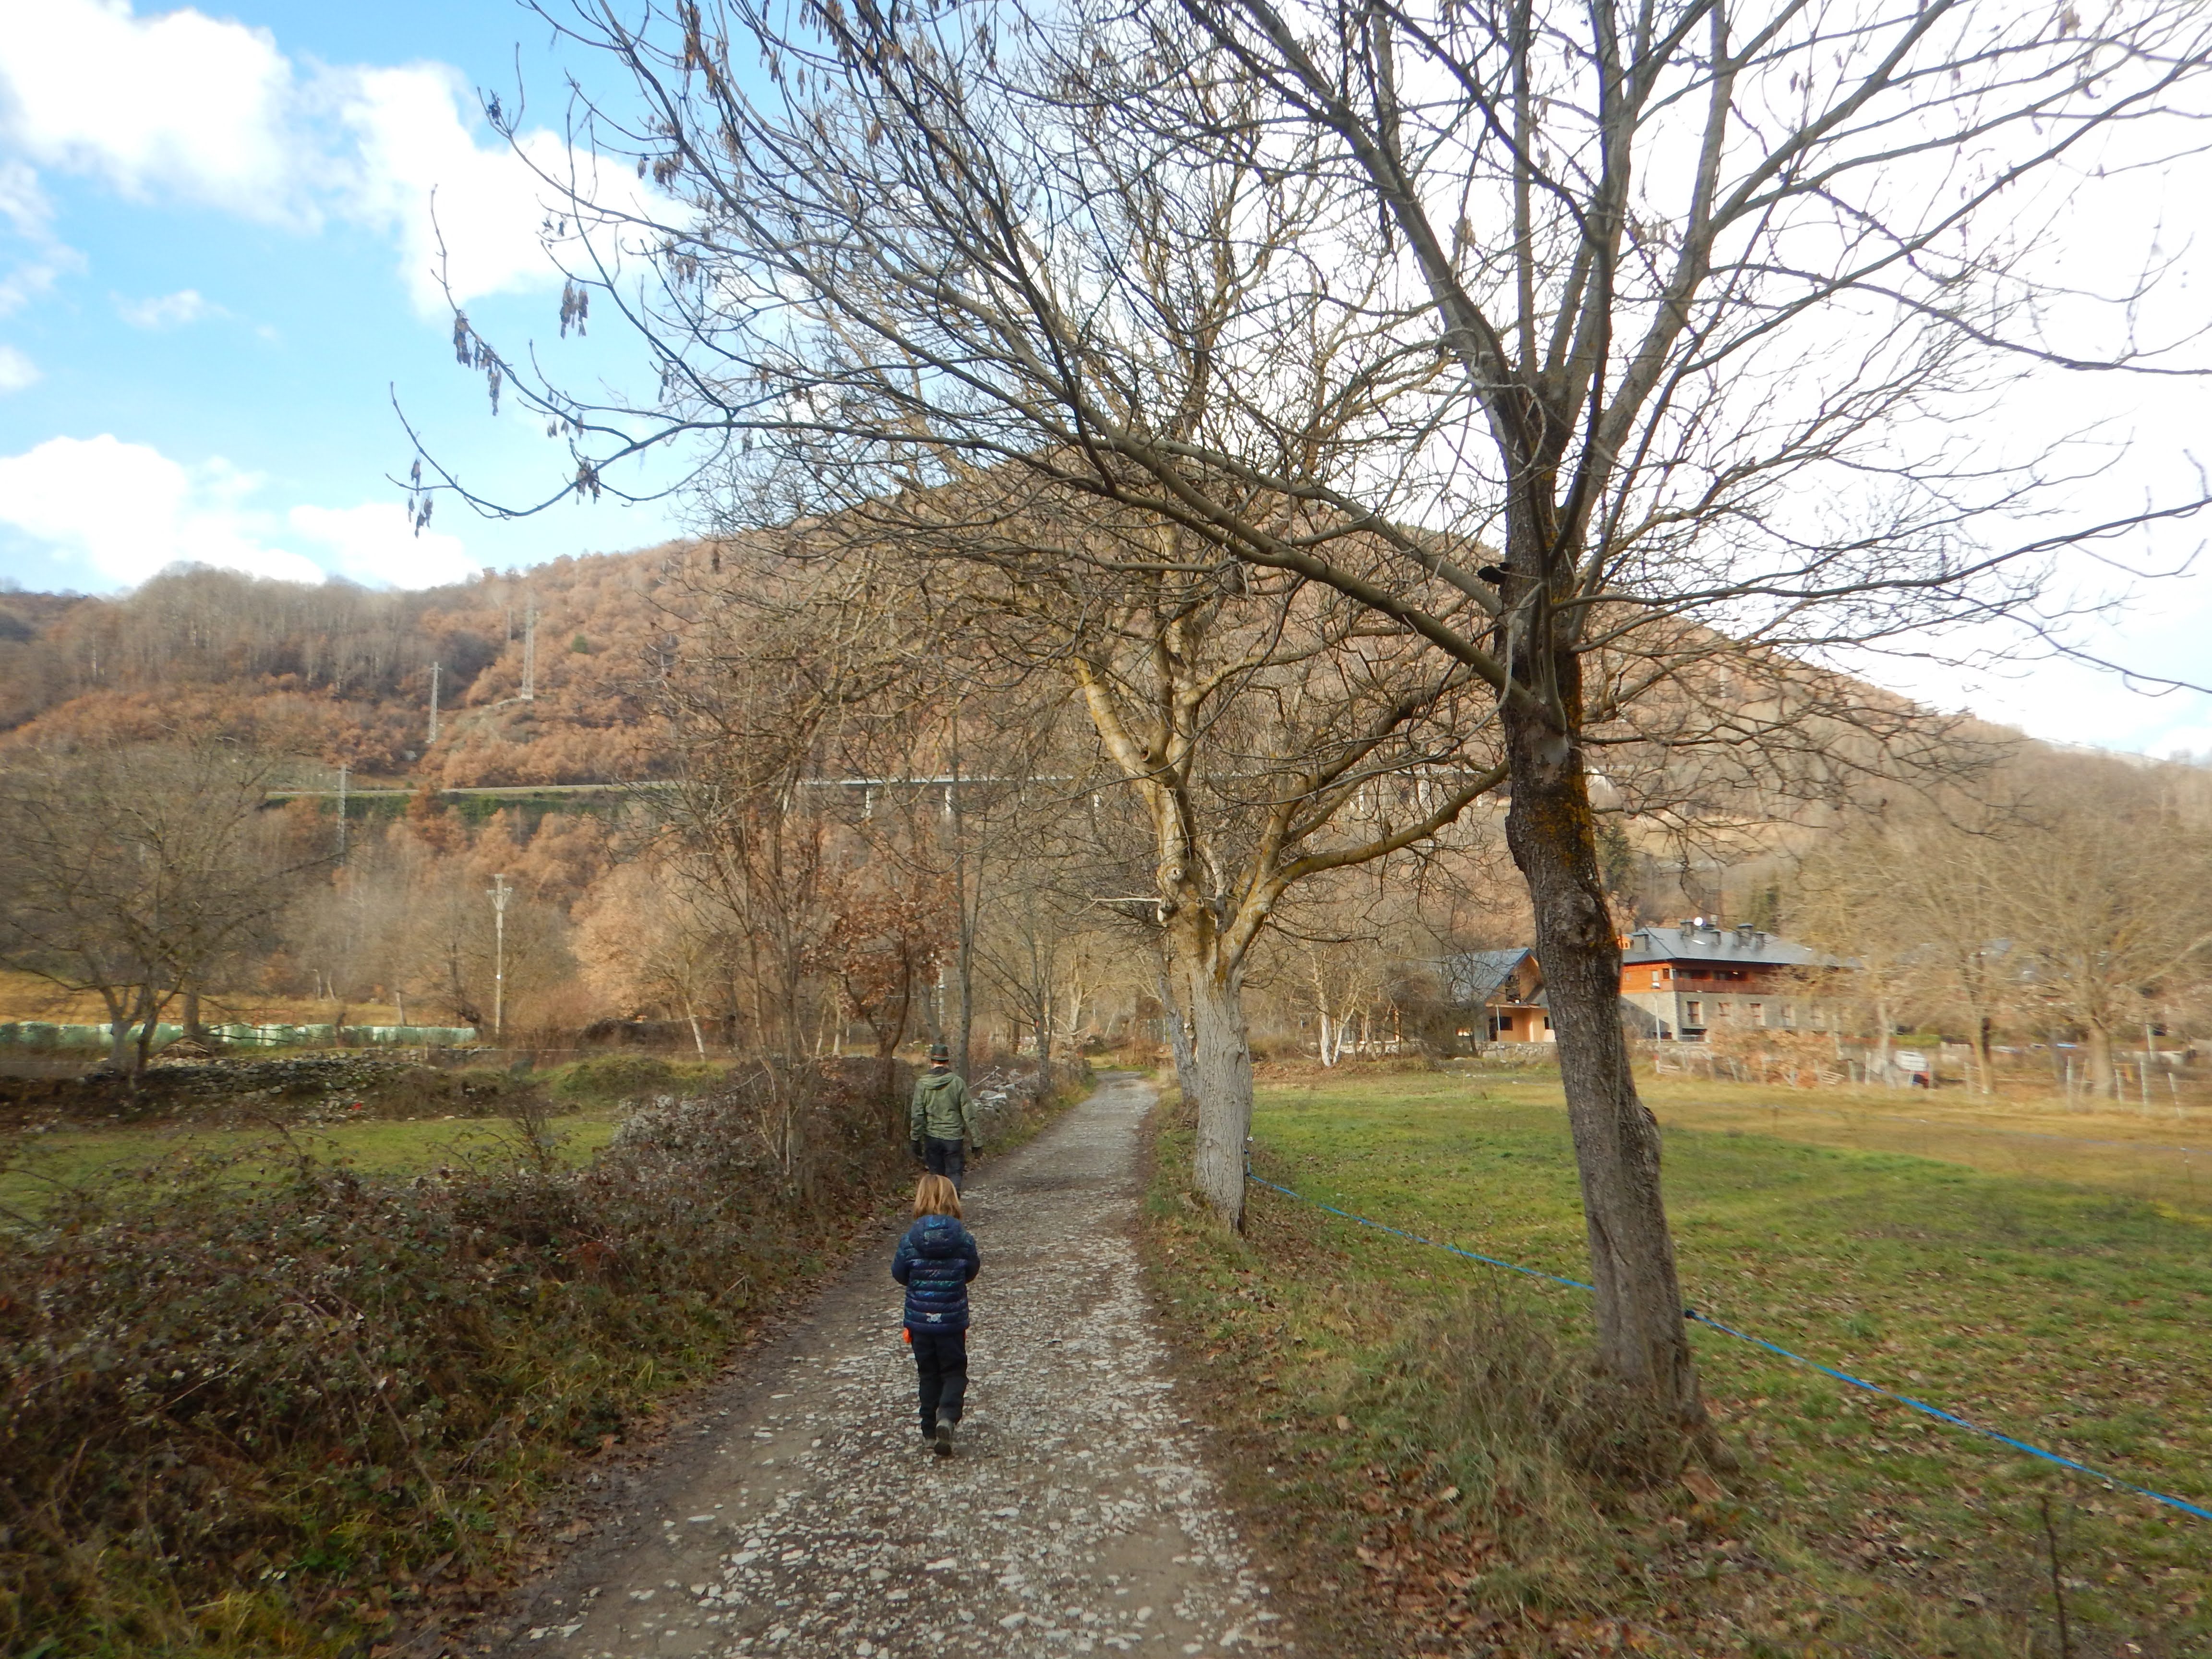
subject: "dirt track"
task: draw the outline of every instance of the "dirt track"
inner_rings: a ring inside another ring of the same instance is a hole
[[[1141,1081],[1116,1078],[1030,1146],[981,1171],[966,1196],[984,1266],[972,1289],[971,1381],[958,1455],[947,1462],[927,1453],[916,1431],[912,1364],[899,1338],[900,1292],[887,1275],[890,1241],[827,1292],[791,1335],[718,1388],[614,1528],[523,1598],[524,1630],[501,1651],[510,1659],[632,1659],[632,1656],[848,1656],[1296,1653],[1288,1623],[1245,1558],[1177,1396],[1140,1283],[1134,1243],[1137,1127],[1153,1097]]]

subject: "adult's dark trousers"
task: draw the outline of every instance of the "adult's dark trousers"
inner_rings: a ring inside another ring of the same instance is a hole
[[[967,1380],[966,1331],[908,1328],[916,1366],[921,1426],[925,1435],[932,1433],[940,1412],[957,1423],[961,1418]]]
[[[964,1172],[964,1142],[962,1139],[944,1139],[930,1137],[925,1142],[925,1161],[929,1172],[946,1176],[952,1182],[957,1190],[960,1189]]]

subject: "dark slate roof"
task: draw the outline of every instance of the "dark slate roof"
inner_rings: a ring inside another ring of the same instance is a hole
[[[1455,1006],[1475,1006],[1486,1002],[1505,984],[1522,962],[1533,954],[1528,948],[1462,952],[1443,959],[1442,969],[1447,993]]]
[[[1701,962],[1771,966],[1839,966],[1835,957],[1750,927],[1651,927],[1638,928],[1632,936],[1623,955],[1624,966],[1664,962]]]

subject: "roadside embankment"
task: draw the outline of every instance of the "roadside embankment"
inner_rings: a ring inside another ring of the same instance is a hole
[[[635,1117],[580,1166],[559,1156],[556,1119],[519,1112],[504,1146],[415,1171],[366,1172],[310,1150],[181,1153],[71,1190],[0,1232],[0,1649],[13,1653],[232,1656],[344,1652],[424,1607],[463,1608],[494,1593],[520,1549],[523,1520],[568,1460],[612,1443],[671,1389],[712,1372],[747,1333],[879,1225],[908,1156],[880,1067],[827,1066],[786,1087],[726,1085]]]

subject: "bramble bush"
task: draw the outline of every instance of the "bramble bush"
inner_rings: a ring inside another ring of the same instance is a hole
[[[0,1650],[46,1656],[319,1653],[359,1648],[415,1603],[465,1601],[489,1591],[517,1549],[516,1524],[567,1456],[607,1443],[659,1393],[714,1366],[777,1289],[880,1215],[908,1156],[884,1086],[902,1092],[911,1072],[854,1061],[821,1067],[798,1092],[799,1133],[771,1164],[758,1132],[761,1082],[737,1072],[703,1098],[657,1101],[583,1169],[560,1167],[543,1109],[526,1101],[506,1155],[404,1178],[372,1177],[295,1149],[272,1176],[265,1150],[228,1158],[175,1158],[69,1200],[0,1235]]]

